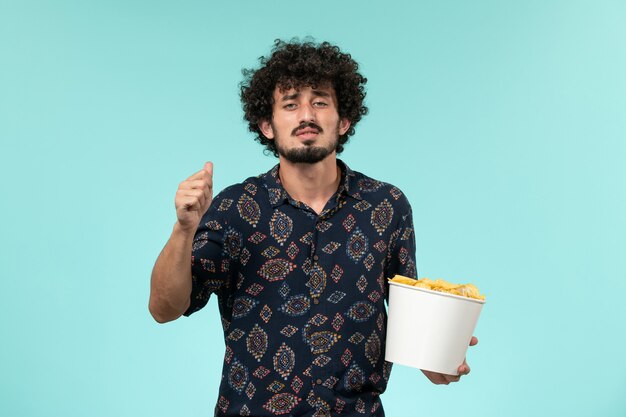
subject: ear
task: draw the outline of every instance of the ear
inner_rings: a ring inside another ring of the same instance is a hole
[[[265,137],[271,140],[274,139],[275,134],[274,136],[273,128],[270,122],[266,120],[261,120],[258,125],[261,131]]]
[[[340,121],[339,126],[339,134],[341,135],[345,134],[348,130],[350,128],[351,124],[350,120],[346,118],[342,118]]]

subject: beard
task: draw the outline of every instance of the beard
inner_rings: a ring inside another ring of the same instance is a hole
[[[283,157],[288,161],[292,163],[296,163],[313,164],[321,161],[337,150],[339,139],[339,123],[338,123],[334,133],[335,139],[325,147],[323,146],[315,146],[313,140],[310,140],[302,142],[304,147],[288,148],[282,147],[282,141],[277,135],[274,139],[278,154]],[[322,133],[322,129],[315,125],[310,125],[308,126],[317,128],[320,133]],[[292,134],[295,136],[296,128]],[[304,126],[300,126],[298,129],[302,128]]]

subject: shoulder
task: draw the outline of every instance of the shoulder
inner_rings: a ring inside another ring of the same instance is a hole
[[[262,186],[261,175],[256,177],[250,177],[244,180],[243,182],[230,185],[223,189],[215,196],[214,200],[239,200],[242,196],[246,195],[250,197],[255,197],[258,193],[263,185]]]
[[[356,194],[373,205],[377,205],[385,201],[395,209],[402,213],[411,212],[411,206],[405,193],[398,187],[387,182],[375,179],[357,171],[350,171],[351,190],[353,188]]]

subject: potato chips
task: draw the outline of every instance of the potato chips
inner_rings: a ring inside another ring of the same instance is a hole
[[[391,282],[403,284],[451,294],[481,300],[485,300],[485,296],[480,294],[478,288],[472,284],[453,284],[441,279],[431,280],[427,278],[423,278],[418,280],[399,275],[395,275],[390,281]]]

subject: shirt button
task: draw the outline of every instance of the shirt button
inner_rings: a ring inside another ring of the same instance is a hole
[[[319,386],[320,385],[322,384],[322,380],[321,379],[317,379],[316,382]]]
[[[317,305],[318,303],[319,305],[319,300],[318,298],[314,298],[313,301],[313,303]]]
[[[318,255],[314,255],[313,259],[316,261],[320,260],[319,259],[319,256]]]

